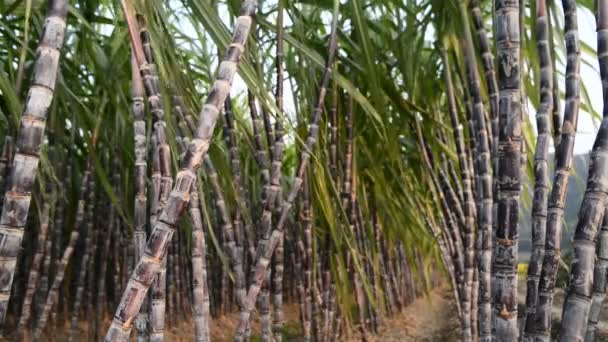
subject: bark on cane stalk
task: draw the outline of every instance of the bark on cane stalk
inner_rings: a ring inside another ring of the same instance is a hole
[[[332,33],[330,39],[328,56],[316,103],[308,137],[306,141],[291,190],[281,209],[281,214],[278,222],[273,231],[269,234],[265,234],[258,243],[255,266],[255,272],[252,283],[249,287],[244,308],[240,314],[235,341],[242,341],[249,321],[249,317],[254,306],[274,250],[282,237],[284,227],[290,210],[300,191],[300,189],[318,133],[318,123],[320,118],[329,81],[331,75],[336,46],[337,15],[332,20]]]
[[[245,242],[248,246],[248,255],[252,260],[255,256],[255,245],[253,234],[249,220],[244,220],[241,210],[246,207],[245,202],[245,192],[243,183],[239,152],[235,133],[234,120],[232,110],[232,103],[229,95],[225,101],[224,124],[224,131],[230,154],[231,166],[235,187],[235,195],[237,202],[235,208],[233,224],[236,234],[238,251],[243,262],[246,263],[245,252]]]
[[[256,158],[261,174],[264,187],[262,200],[264,201],[268,193],[268,187],[270,183],[270,174],[269,170],[267,152],[262,139],[262,123],[258,113],[256,101],[251,90],[248,93],[248,99],[254,137],[253,138],[255,144]]]
[[[468,341],[472,339],[471,326],[472,295],[473,277],[475,265],[475,239],[474,235],[475,223],[475,201],[471,186],[471,178],[468,163],[467,152],[464,141],[463,126],[459,123],[458,114],[454,93],[454,89],[449,64],[448,56],[444,47],[442,50],[442,58],[444,66],[444,74],[450,119],[454,135],[459,162],[460,174],[462,180],[464,225],[463,224],[464,237],[463,241],[464,245],[465,260],[464,287],[462,297],[462,308],[463,310],[462,325],[463,340]]]
[[[138,313],[144,298],[155,276],[160,272],[160,261],[166,253],[167,247],[175,229],[177,222],[185,210],[189,200],[191,188],[196,178],[196,172],[200,167],[208,148],[219,113],[230,90],[232,79],[237,70],[238,61],[243,51],[257,6],[257,2],[253,0],[245,0],[235,24],[235,28],[231,43],[219,66],[218,77],[202,109],[200,124],[181,163],[180,170],[177,174],[175,184],[170,196],[166,207],[155,224],[144,253],[138,262],[128,282],[122,298],[105,339],[107,341],[123,341],[127,339],[131,330],[133,317]],[[133,16],[126,15],[130,20],[133,25]],[[127,14],[131,10],[125,5]],[[133,29],[129,30],[133,37]]]
[[[472,119],[474,126],[472,132],[474,139],[476,151],[475,174],[478,178],[479,186],[477,187],[478,195],[477,199],[480,204],[478,211],[478,232],[476,246],[478,262],[479,284],[478,293],[479,297],[478,306],[478,325],[479,337],[482,342],[490,340],[492,327],[491,290],[492,235],[493,205],[493,183],[491,159],[491,152],[489,148],[484,109],[481,97],[479,77],[476,64],[471,33],[469,25],[465,24],[464,50],[466,71],[466,78],[470,94],[472,106]],[[462,10],[464,23],[468,23],[466,10]]]
[[[469,4],[469,8],[472,16],[473,22],[477,37],[478,44],[481,55],[482,62],[490,104],[490,109],[492,140],[492,151],[494,171],[497,172],[498,162],[498,155],[497,151],[498,145],[499,117],[499,97],[498,86],[494,66],[495,60],[491,50],[491,45],[486,32],[478,0],[471,0]]]
[[[219,215],[222,226],[222,233],[224,237],[224,242],[231,266],[233,274],[235,286],[238,307],[241,308],[246,294],[246,290],[245,275],[243,269],[242,255],[238,252],[236,244],[235,233],[231,222],[230,215],[225,202],[222,189],[219,183],[217,172],[210,158],[207,156],[204,161],[211,185],[212,185],[215,195],[215,202]]]
[[[132,95],[132,106],[134,134],[135,160],[135,193],[134,224],[133,243],[135,247],[135,257],[139,258],[143,255],[146,242],[146,226],[148,217],[147,210],[146,178],[147,172],[147,145],[144,100],[144,90],[138,65],[133,55],[131,59],[132,79],[132,83],[131,87]],[[135,320],[135,324],[137,333],[137,342],[143,342],[147,339],[148,317],[148,300],[145,301],[140,311]]]
[[[40,265],[42,261],[46,243],[49,224],[49,216],[50,206],[45,203],[40,219],[40,226],[37,238],[37,242],[34,256],[31,265],[23,304],[17,330],[17,340],[23,340],[24,336],[24,332],[27,328],[31,314],[32,303],[34,295],[38,286],[39,272]]]
[[[552,74],[553,82],[553,91],[552,122],[552,131],[554,147],[557,152],[561,140],[562,128],[562,124],[560,112],[560,93],[558,83],[558,71],[556,65],[556,50],[554,45],[553,34],[552,16],[549,9],[547,13],[548,26],[550,29],[548,30],[550,51],[551,53],[551,60],[553,72]],[[547,9],[551,8],[554,0],[547,0]]]
[[[54,230],[62,229],[63,227],[57,225],[55,220],[55,223],[49,225],[44,250],[44,258],[43,260],[39,285],[34,296],[35,301],[32,305],[34,306],[34,312],[42,312],[43,298],[46,294],[48,290],[48,281],[51,268],[52,254],[53,240]],[[54,216],[59,210],[57,207],[62,205],[57,200],[57,190],[55,186],[53,186],[52,194],[53,198],[51,208],[52,208],[49,220],[52,222]]]
[[[284,237],[279,242],[273,259],[274,265],[272,295],[274,312],[272,330],[274,338],[277,342],[282,342],[283,310],[282,311],[283,298],[283,285],[284,263]],[[278,2],[277,29],[276,66],[277,77],[276,82],[275,102],[279,111],[278,115],[283,115],[283,73],[284,69],[283,62],[283,2],[280,0]],[[280,173],[283,154],[283,134],[281,121],[283,117],[277,117],[275,127],[275,137],[272,156],[272,164],[271,171],[273,177],[276,173]],[[280,192],[276,198],[281,198]],[[280,190],[280,180],[278,185]]]
[[[66,269],[70,260],[79,237],[79,230],[83,222],[85,214],[85,197],[89,183],[90,173],[88,168],[83,175],[81,182],[80,198],[78,202],[78,206],[76,216],[76,220],[74,225],[67,245],[57,266],[57,269],[51,286],[46,297],[43,309],[36,323],[33,336],[34,340],[38,340],[47,323],[48,317],[57,300],[60,286],[64,278]]]
[[[571,169],[574,143],[577,126],[580,97],[580,43],[578,37],[578,28],[576,10],[576,4],[574,0],[564,0],[562,3],[565,15],[565,31],[567,56],[566,75],[566,104],[564,110],[564,117],[561,141],[556,152],[556,168],[553,185],[549,199],[543,263],[539,284],[539,288],[534,326],[534,341],[548,341],[550,337],[551,325],[551,315],[553,304],[553,297],[561,249],[561,238],[562,222],[564,215],[564,208],[568,182]]]
[[[606,298],[608,267],[608,216],[605,210],[601,230],[598,236],[596,248],[596,257],[593,276],[593,290],[592,301],[589,313],[589,317],[584,342],[595,342],[598,329],[598,323],[600,319],[600,314]]]
[[[548,13],[545,0],[538,0],[537,5],[537,49],[540,66],[540,105],[536,115],[537,131],[538,132],[534,162],[534,176],[535,180],[532,213],[532,251],[528,267],[526,303],[526,318],[524,330],[524,336],[533,331],[534,317],[536,310],[536,304],[538,296],[538,284],[541,273],[545,242],[545,233],[547,218],[547,207],[550,183],[548,160],[548,152],[551,135],[551,123],[550,115],[553,105],[553,73],[548,38],[548,32],[549,28],[547,19]]]
[[[8,307],[15,268],[27,219],[38,166],[41,145],[43,141],[47,115],[53,98],[60,57],[60,51],[62,47],[65,33],[67,9],[67,0],[50,0],[39,45],[36,52],[36,59],[34,63],[32,81],[20,121],[19,135],[16,142],[16,151],[10,173],[2,207],[2,212],[0,219],[0,273],[0,324],[4,323],[5,318]]]
[[[591,306],[594,284],[594,268],[596,256],[596,239],[603,217],[608,198],[608,0],[598,0],[596,13],[598,42],[598,58],[602,82],[603,98],[603,119],[590,155],[590,164],[586,190],[579,213],[579,217],[574,236],[573,247],[574,253],[571,265],[568,288],[563,308],[560,328],[559,341],[584,341],[587,323]],[[573,7],[570,11],[577,11]],[[576,3],[571,3],[575,7]],[[565,144],[565,139],[561,145]]]
[[[82,231],[81,235],[84,239],[82,246],[83,246],[83,253],[78,261],[79,262],[77,278],[76,279],[76,292],[72,309],[70,332],[68,336],[68,340],[71,341],[78,327],[79,320],[79,316],[83,302],[84,293],[86,285],[86,281],[87,271],[90,270],[89,265],[89,259],[93,257],[90,249],[92,249],[91,243],[93,231],[93,222],[94,200],[95,196],[94,191],[94,183],[90,173],[83,176],[88,183],[86,188],[81,188],[81,191],[87,190],[86,206],[85,209],[86,211],[79,226],[74,227],[79,229],[82,224]]]
[[[194,301],[193,306],[195,326],[195,341],[200,342],[210,341],[210,336],[209,323],[210,319],[209,304],[209,292],[207,284],[207,268],[206,253],[205,234],[203,228],[203,222],[200,207],[200,201],[196,185],[193,185],[189,208],[190,218],[193,226],[192,235],[192,270],[193,292]]]
[[[14,145],[13,138],[9,135],[7,135],[4,140],[4,143],[2,147],[2,151],[0,155],[0,193],[5,193],[6,187],[8,180],[9,173],[7,172],[10,168],[13,160],[14,152]],[[0,210],[2,207],[4,197],[0,195]]]
[[[517,317],[517,263],[520,197],[522,182],[521,158],[523,141],[522,128],[520,56],[519,1],[511,0],[495,0],[496,35],[498,64],[499,106],[498,159],[498,173],[496,177],[497,191],[496,205],[497,209],[492,267],[492,322],[493,336],[502,341],[514,341],[518,338]]]
[[[135,54],[136,61],[139,65],[139,69],[150,108],[151,112],[155,118],[154,127],[154,134],[157,146],[153,153],[158,154],[158,159],[161,176],[157,212],[159,212],[165,208],[167,200],[173,181],[171,167],[171,152],[167,138],[166,126],[160,90],[160,83],[155,62],[152,48],[150,34],[142,24],[140,30],[140,35],[144,59]],[[150,322],[151,332],[150,337],[152,341],[159,341],[163,339],[164,332],[166,297],[165,291],[166,287],[166,267],[167,261],[165,256],[162,261],[163,269],[156,281],[155,290],[152,297]],[[138,44],[137,40],[132,40],[133,45]]]
[[[114,231],[120,229],[120,219],[117,218],[116,211],[113,205],[110,204],[108,219],[107,230],[106,232],[100,232],[101,238],[103,241],[99,243],[102,247],[100,255],[99,275],[97,281],[97,290],[96,315],[97,319],[95,323],[95,340],[99,340],[100,335],[105,321],[107,299],[106,284],[106,276],[109,270],[108,265],[108,256],[110,253],[110,247],[111,237]],[[116,193],[120,196],[120,174],[116,173],[113,178],[114,186]],[[118,163],[114,163],[115,167],[119,168]]]

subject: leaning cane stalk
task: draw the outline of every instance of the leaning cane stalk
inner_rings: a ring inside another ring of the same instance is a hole
[[[0,301],[0,324],[3,324],[7,312],[16,265],[26,224],[40,156],[40,147],[43,141],[47,116],[53,99],[60,57],[60,51],[63,44],[66,25],[67,5],[67,0],[50,0],[33,68],[32,81],[21,118],[18,138],[16,142],[16,149],[4,198],[0,220],[0,240],[4,242],[0,247]]]
[[[245,44],[257,6],[257,0],[244,0],[239,16],[236,20],[234,32],[231,43],[219,66],[218,76],[201,112],[200,116],[201,120],[198,128],[181,163],[180,169],[176,176],[176,181],[167,203],[156,223],[148,241],[143,255],[138,262],[127,284],[111,325],[105,338],[106,341],[123,341],[127,339],[132,328],[132,321],[139,311],[146,294],[152,282],[161,269],[161,261],[167,250],[168,244],[175,230],[178,221],[188,204],[191,189],[196,180],[196,175],[208,150],[215,126],[222,106],[230,90],[232,81],[237,69],[239,59],[243,53]],[[123,0],[122,4],[125,11],[131,37],[137,34],[131,8]]]
[[[240,312],[235,341],[242,341],[249,321],[250,314],[254,307],[256,300],[269,265],[271,257],[283,234],[284,226],[286,222],[291,208],[299,193],[308,164],[311,157],[312,150],[316,142],[318,133],[318,124],[321,115],[328,84],[332,71],[333,63],[337,42],[337,31],[338,17],[337,13],[340,2],[334,1],[334,15],[332,21],[332,31],[330,39],[328,57],[325,65],[325,69],[320,86],[318,96],[309,130],[309,134],[302,152],[297,171],[291,190],[287,198],[283,203],[279,220],[277,224],[272,232],[266,232],[262,238],[258,243],[255,266],[255,271],[251,284],[247,293],[244,309]],[[272,183],[277,185],[278,181],[273,180]],[[271,202],[267,200],[267,205]]]
[[[146,240],[146,226],[148,217],[147,212],[146,177],[147,173],[147,163],[146,159],[147,151],[147,145],[144,100],[144,90],[139,68],[133,55],[131,59],[132,77],[132,105],[134,134],[135,158],[135,191],[134,226],[133,243],[135,247],[135,257],[138,258],[142,256],[144,251]],[[135,324],[137,333],[137,341],[144,342],[147,336],[148,322],[148,312],[147,303],[145,303],[135,320]]]
[[[222,234],[225,240],[224,243],[231,265],[234,279],[237,304],[240,307],[246,292],[246,281],[243,268],[243,253],[239,250],[238,241],[238,232],[234,228],[233,223],[230,218],[230,214],[226,204],[224,194],[219,182],[218,174],[213,163],[210,158],[206,156],[204,162],[215,196],[215,203],[222,225]],[[178,124],[180,128],[180,132],[183,138],[186,132],[182,131],[189,126],[183,124],[185,117],[181,109],[175,111],[180,121]],[[231,157],[236,160],[239,155],[235,155]],[[240,184],[240,172],[238,180]],[[240,222],[240,217],[238,221],[235,218],[235,221]],[[228,139],[232,142],[234,139]],[[233,160],[233,165],[236,163]]]

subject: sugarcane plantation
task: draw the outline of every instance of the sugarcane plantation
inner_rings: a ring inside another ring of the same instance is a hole
[[[0,9],[0,341],[316,341],[458,341],[471,342],[608,341],[608,0],[84,0],[3,0]]]

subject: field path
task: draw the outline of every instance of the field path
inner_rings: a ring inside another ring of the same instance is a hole
[[[436,341],[448,342],[455,341],[459,341],[460,331],[456,307],[451,296],[451,291],[446,286],[432,291],[426,296],[418,298],[400,313],[389,319],[385,319],[378,335],[371,338],[370,341],[381,341],[394,342],[409,341],[413,342]],[[351,341],[355,341],[359,340],[358,336],[352,336]]]

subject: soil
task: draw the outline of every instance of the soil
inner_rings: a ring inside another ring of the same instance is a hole
[[[418,298],[400,312],[389,318],[384,318],[381,323],[380,331],[375,335],[368,335],[368,341],[372,342],[381,341],[392,342],[459,341],[461,333],[456,306],[453,299],[451,290],[446,286],[441,286]],[[284,308],[285,322],[283,330],[283,341],[298,342],[303,340],[299,319],[299,309],[297,304],[285,303]],[[234,312],[223,317],[212,320],[210,328],[213,341],[227,342],[232,340],[238,319],[238,313]],[[166,341],[191,341],[194,334],[192,321],[185,321],[165,331]],[[553,313],[553,321],[554,333],[559,329],[559,319],[564,298],[564,293],[563,289],[556,289]],[[608,341],[608,301],[604,307],[599,325],[598,341]],[[520,305],[520,309],[523,313],[525,297],[525,280],[520,280],[520,290],[518,294]],[[259,341],[259,317],[254,313],[254,319],[252,341]],[[42,340],[46,341],[61,340],[65,332],[57,330],[54,334],[46,335]],[[76,340],[86,340],[87,323],[82,322],[81,327],[77,333]],[[360,335],[352,331],[348,336],[344,336],[343,340],[349,342],[361,341]],[[109,320],[105,319],[104,329],[109,325]]]
[[[385,318],[377,335],[369,336],[369,341],[398,342],[426,342],[439,341],[446,342],[459,341],[460,335],[460,329],[456,307],[453,301],[451,290],[447,287],[441,287],[431,291],[428,295],[418,298],[401,312],[390,318]],[[283,341],[295,342],[302,341],[299,320],[299,310],[297,305],[293,304],[284,305],[285,322],[283,333]],[[239,315],[235,313],[218,319],[214,319],[211,325],[212,341],[232,341],[233,335]],[[182,327],[172,328],[167,337],[170,341],[190,341],[193,333],[191,323],[184,323]],[[358,334],[352,333],[343,340],[353,342],[362,340]],[[252,341],[258,341],[259,331],[259,323],[255,322]]]
[[[432,291],[426,296],[418,298],[401,312],[390,318],[385,318],[378,334],[369,338],[370,341],[403,342],[409,341],[413,342],[438,341],[446,342],[459,341],[460,335],[461,334],[458,319],[457,309],[453,301],[451,290],[445,286]],[[354,336],[349,340],[353,342],[360,340],[359,336]]]

